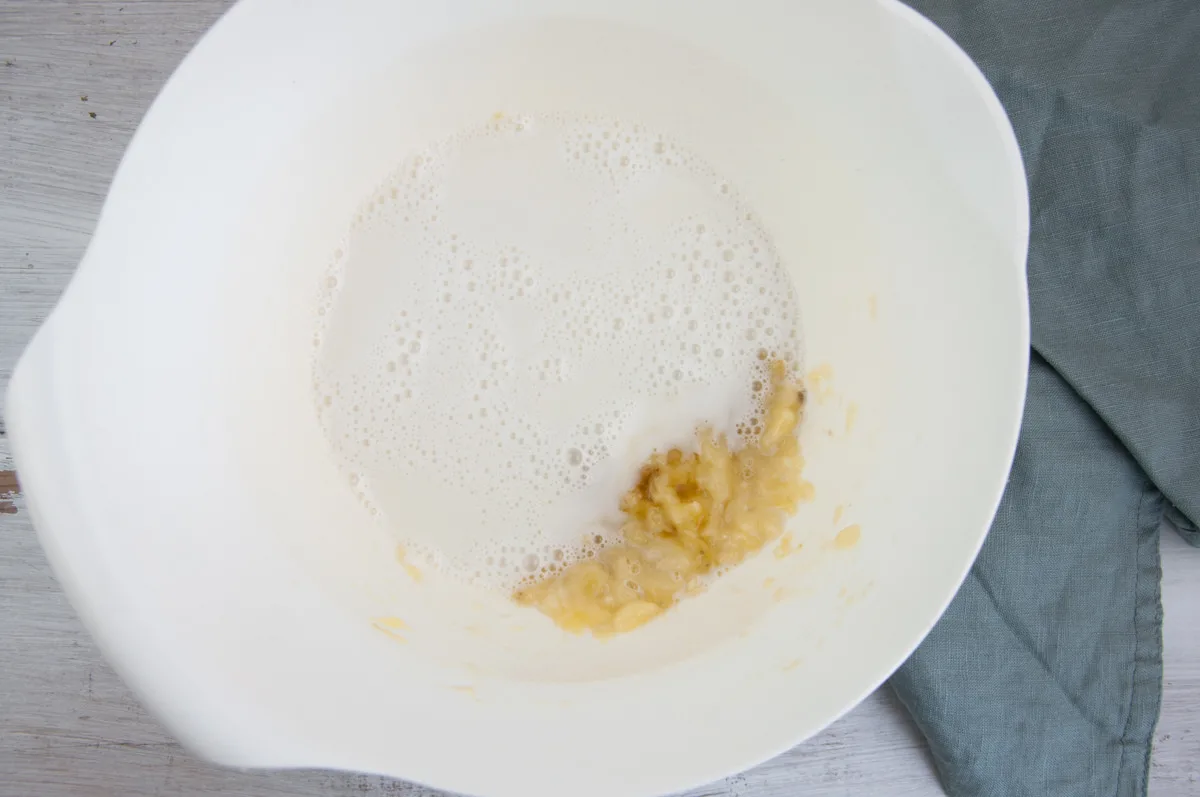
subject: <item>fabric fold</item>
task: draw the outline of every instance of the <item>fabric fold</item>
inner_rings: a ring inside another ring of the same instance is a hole
[[[891,682],[930,742],[943,784],[950,795],[1140,795],[1146,792],[1151,740],[1161,697],[1162,661],[1158,529],[1165,516],[1192,545],[1200,546],[1200,75],[1200,6],[1187,0],[1141,3],[1132,0],[908,1],[941,26],[978,62],[1010,114],[1024,157],[1032,197],[1029,275],[1033,349],[1025,418],[1011,479],[990,535],[972,572],[938,625]]]
[[[936,628],[892,679],[892,686],[930,743],[945,789],[954,796],[1045,795],[1061,797],[1138,794],[1144,792],[1151,735],[1158,713],[1162,678],[1158,532],[1165,504],[1161,496],[1108,428],[1042,358],[1033,356],[1025,422],[1012,474],[992,532],[971,574]]]

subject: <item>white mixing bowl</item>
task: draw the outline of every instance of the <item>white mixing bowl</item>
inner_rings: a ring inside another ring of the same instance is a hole
[[[43,545],[72,602],[114,666],[162,721],[200,756],[239,767],[325,767],[381,773],[473,795],[656,795],[700,784],[759,763],[819,731],[875,689],[911,652],[944,610],[978,552],[1006,481],[1021,416],[1028,351],[1026,289],[1027,199],[1019,151],[1002,107],[970,60],[929,22],[893,0],[756,0],[752,2],[529,0],[325,0],[242,0],[179,67],[139,129],[116,175],[93,240],[66,294],[22,358],[9,389],[8,415],[19,471]],[[802,552],[754,559],[640,631],[605,642],[563,634],[539,614],[440,580],[412,581],[336,471],[311,404],[312,289],[356,205],[405,153],[505,109],[628,117],[675,136],[733,180],[772,233],[798,287],[810,367],[829,365],[801,434],[818,497],[791,522]],[[861,527],[856,546],[833,543],[845,524]]]

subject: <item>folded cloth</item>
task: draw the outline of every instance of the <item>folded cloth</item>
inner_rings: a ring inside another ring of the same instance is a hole
[[[1024,424],[1010,481],[991,534],[964,586],[932,633],[891,681],[930,743],[943,785],[950,795],[1052,795],[1056,797],[1146,794],[1152,732],[1159,712],[1162,673],[1158,530],[1164,514],[1190,543],[1200,546],[1200,199],[1200,4],[1193,0],[906,0],[946,30],[981,66],[1009,112],[1021,146],[1031,191],[1030,293],[1033,349]]]

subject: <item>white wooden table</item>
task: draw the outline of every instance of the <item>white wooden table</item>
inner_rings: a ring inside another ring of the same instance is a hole
[[[182,57],[232,0],[0,0],[0,390],[7,382],[21,349],[58,298],[84,249],[118,160],[153,96]],[[0,797],[73,795],[156,796],[216,793],[231,795],[426,795],[429,791],[383,778],[323,772],[242,773],[220,769],[192,758],[148,715],[100,657],[51,575],[19,496],[6,503],[0,475]],[[750,772],[697,791],[694,795],[941,795],[924,742],[889,692],[882,690],[817,738]],[[1156,737],[1150,793],[1162,797],[1200,794],[1200,556],[1167,531],[1163,536],[1166,672],[1163,710]],[[7,440],[0,425],[0,472],[13,468]]]

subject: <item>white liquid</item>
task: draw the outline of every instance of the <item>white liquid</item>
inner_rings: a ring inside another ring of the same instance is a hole
[[[314,389],[322,424],[348,483],[365,507],[409,549],[452,576],[508,589],[549,561],[569,563],[618,531],[618,502],[651,450],[690,445],[697,425],[709,424],[732,435],[759,410],[752,384],[765,378],[763,352],[802,366],[796,297],[770,238],[733,188],[676,143],[630,123],[613,120],[503,117],[411,156],[362,204],[324,279],[315,338]]]

